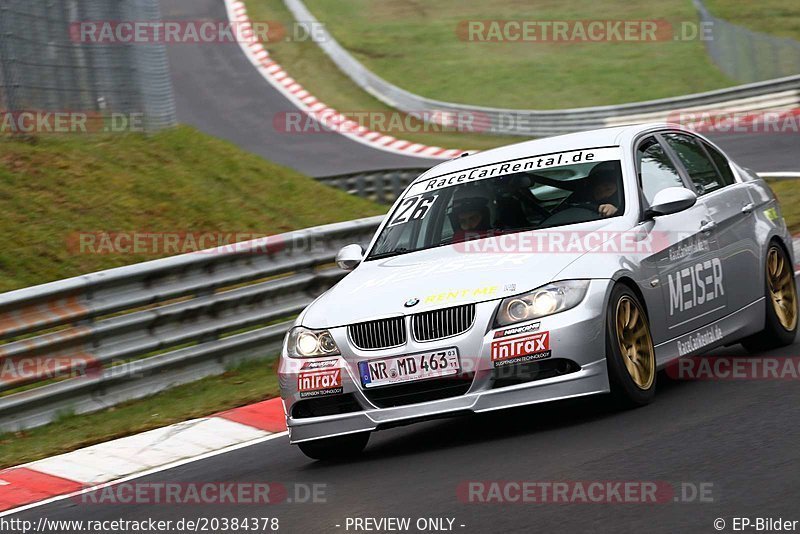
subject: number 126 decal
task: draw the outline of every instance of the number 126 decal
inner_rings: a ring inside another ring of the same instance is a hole
[[[428,213],[439,195],[434,195],[425,199],[420,195],[415,197],[409,197],[403,200],[398,208],[397,215],[392,219],[388,225],[389,227],[405,223],[414,220],[422,220]]]

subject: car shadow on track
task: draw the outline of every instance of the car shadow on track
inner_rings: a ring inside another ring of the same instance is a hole
[[[495,442],[562,429],[574,428],[617,418],[624,424],[632,417],[637,418],[642,414],[649,418],[667,418],[696,410],[698,405],[724,400],[725,396],[751,386],[760,381],[712,380],[677,379],[666,370],[658,372],[656,398],[651,405],[632,410],[621,409],[606,395],[597,395],[500,410],[481,414],[469,415],[418,423],[402,428],[375,432],[364,454],[355,459],[339,463],[357,463],[401,456],[410,456]],[[726,357],[734,360],[770,357],[777,358],[798,357],[800,348],[797,338],[793,345],[757,354],[751,354],[739,344],[716,349],[698,357]],[[308,470],[333,465],[328,462],[315,462],[307,465]],[[792,381],[785,381],[780,383],[792,387]]]
[[[504,409],[486,413],[460,416],[415,424],[405,427],[398,434],[398,429],[375,432],[365,452],[356,459],[334,462],[338,464],[357,463],[401,456],[409,456],[497,441],[588,424],[605,419],[617,417],[628,411],[618,406],[609,395],[594,395],[584,397],[543,403],[534,405]],[[682,395],[682,390],[701,384],[694,382],[671,380],[662,370],[658,376],[656,403],[669,403],[673,399]],[[324,468],[333,462],[315,462],[308,465],[306,469]],[[652,410],[651,405],[636,410]]]

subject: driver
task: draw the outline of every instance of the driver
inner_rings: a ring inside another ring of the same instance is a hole
[[[457,242],[480,237],[485,237],[491,231],[490,212],[488,205],[488,198],[481,196],[464,196],[461,198],[455,198],[453,202],[452,218],[455,229],[453,240]]]
[[[603,217],[609,217],[614,216],[618,211],[617,202],[617,192],[618,188],[616,172],[612,169],[605,169],[595,172],[602,164],[595,167],[589,175],[589,187],[591,191],[591,201],[598,204],[598,213]]]
[[[607,161],[595,165],[585,179],[572,181],[556,180],[539,176],[536,176],[535,180],[546,185],[550,185],[555,187],[574,191],[564,202],[564,206],[583,204],[590,204],[601,217],[610,217],[618,214],[620,201],[618,195],[618,179],[620,175],[620,169],[619,162],[613,161]]]

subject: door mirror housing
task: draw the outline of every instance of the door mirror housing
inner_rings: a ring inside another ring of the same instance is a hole
[[[363,250],[360,244],[349,244],[351,245],[344,246],[338,253],[335,260],[338,267],[346,271],[350,271],[356,268],[363,261]]]
[[[657,216],[673,214],[683,211],[695,205],[698,197],[693,191],[683,187],[669,187],[657,192],[650,207],[645,214],[648,219]]]

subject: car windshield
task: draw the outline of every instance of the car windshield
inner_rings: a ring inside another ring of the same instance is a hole
[[[411,186],[391,214],[366,260],[378,259],[469,240],[590,221],[622,215],[625,211],[619,149],[615,147],[546,155],[488,165],[419,181]]]

